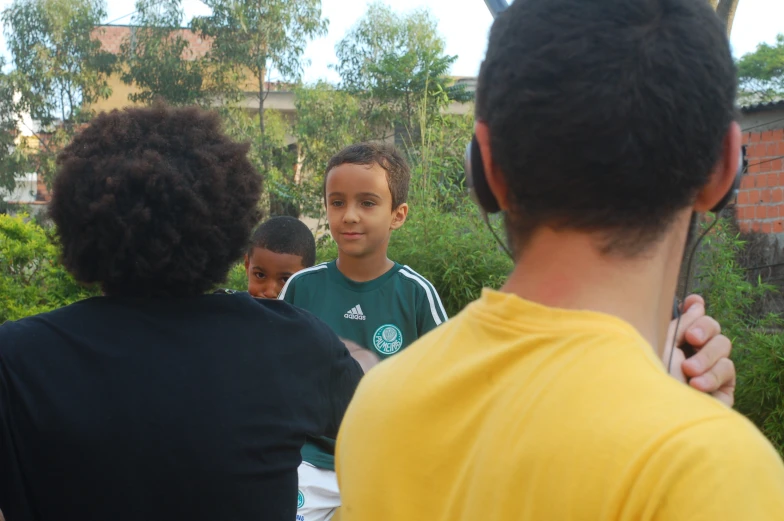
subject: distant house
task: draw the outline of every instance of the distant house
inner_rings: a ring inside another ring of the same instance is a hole
[[[0,188],[0,200],[12,208],[26,207],[31,213],[35,213],[44,207],[49,199],[49,192],[43,180],[37,173],[29,172],[19,176],[16,180],[16,186],[10,190]],[[15,140],[16,146],[38,146],[34,134],[39,131],[38,126],[29,115],[23,115],[17,126]]]

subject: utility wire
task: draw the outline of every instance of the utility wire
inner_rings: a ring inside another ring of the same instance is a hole
[[[775,120],[774,120],[756,125],[742,129],[742,132],[746,132],[753,129],[773,124],[779,122],[784,121],[784,118],[780,118]]]

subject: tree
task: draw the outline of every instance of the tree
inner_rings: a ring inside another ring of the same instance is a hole
[[[15,85],[21,95],[21,106],[29,112],[32,118],[46,127],[56,122],[69,122],[79,119],[84,107],[110,94],[107,78],[113,69],[114,57],[109,53],[101,51],[101,43],[92,37],[93,30],[105,15],[104,3],[100,0],[16,0],[1,14],[14,69]]]
[[[338,62],[336,69],[341,77],[343,88],[363,101],[363,117],[370,125],[371,138],[388,138],[390,130],[397,127],[397,133],[404,132],[409,143],[416,142],[420,131],[420,106],[427,106],[429,118],[443,109],[443,104],[437,102],[443,93],[447,94],[446,101],[465,101],[471,97],[462,90],[453,86],[447,73],[457,57],[445,55],[445,41],[438,33],[436,21],[426,9],[419,9],[403,15],[397,14],[384,4],[376,3],[370,5],[365,15],[336,46]]]
[[[321,18],[321,0],[299,0],[295,2],[284,0],[204,0],[212,10],[212,16],[195,18],[192,24],[194,31],[213,42],[208,57],[217,70],[216,78],[221,81],[220,89],[225,97],[239,99],[246,88],[251,89],[258,102],[258,116],[257,121],[262,137],[262,146],[266,146],[263,138],[265,133],[264,104],[268,91],[268,77],[272,68],[286,80],[298,80],[302,70],[301,59],[305,46],[310,39],[326,33],[327,21]],[[269,157],[264,157],[264,166],[269,165]]]
[[[779,34],[776,39],[776,44],[772,45],[765,43],[759,44],[754,52],[744,55],[738,62],[739,86],[739,100],[744,103],[755,103],[775,101],[784,99],[784,34]]]
[[[128,95],[131,102],[149,103],[159,97],[173,105],[188,105],[202,102],[207,94],[203,88],[204,76],[204,64],[201,58],[194,55],[181,27],[183,13],[180,0],[137,0],[131,35],[121,46],[121,54],[123,61],[122,81],[129,85],[135,85],[139,91]]]
[[[710,0],[711,5],[716,11],[720,18],[724,23],[727,29],[728,37],[731,33],[735,15],[740,0]]]
[[[0,193],[11,193],[15,188],[18,177],[25,172],[25,159],[18,144],[19,134],[18,129],[20,118],[16,108],[14,87],[9,74],[2,72],[6,62],[0,56]]]
[[[54,157],[61,146],[68,141],[76,126],[90,118],[89,105],[98,99],[108,97],[111,93],[107,80],[114,67],[114,56],[101,50],[101,43],[92,37],[93,30],[105,15],[103,0],[15,0],[1,15],[14,69],[10,74],[10,80],[18,101],[15,105],[15,113],[28,115],[40,128],[32,129],[37,142],[34,164],[45,179],[49,180],[54,170]]]
[[[305,213],[312,216],[318,215],[323,208],[321,181],[324,170],[331,156],[346,146],[362,140],[367,133],[366,126],[360,112],[360,103],[357,98],[324,82],[320,82],[312,86],[304,86],[297,89],[295,101],[297,116],[295,132],[300,150],[302,175],[301,188],[301,205]]]

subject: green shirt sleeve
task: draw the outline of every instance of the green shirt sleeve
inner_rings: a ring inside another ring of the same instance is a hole
[[[439,295],[434,286],[422,276],[422,290],[419,295],[417,306],[417,319],[418,337],[422,336],[428,332],[434,329],[448,319],[447,315],[442,303]]]

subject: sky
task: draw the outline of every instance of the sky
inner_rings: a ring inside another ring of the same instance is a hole
[[[487,35],[492,19],[483,0],[383,0],[394,9],[403,12],[420,7],[428,7],[439,24],[439,30],[446,41],[447,54],[459,56],[450,73],[456,76],[475,76],[486,48]],[[365,12],[369,0],[322,0],[323,15],[329,20],[329,32],[325,37],[312,41],[307,48],[304,57],[308,63],[305,67],[303,78],[308,83],[321,79],[336,82],[339,77],[328,67],[336,61],[334,50],[335,45]],[[734,54],[738,57],[754,50],[760,42],[774,43],[777,32],[784,32],[784,0],[740,0],[733,27],[731,39]],[[108,13],[105,21],[120,24],[129,24],[136,0],[108,0]],[[208,15],[210,10],[198,0],[182,0],[187,24],[193,16]],[[7,57],[4,34],[0,38],[0,52]],[[13,0],[0,0],[2,9],[11,4]]]

